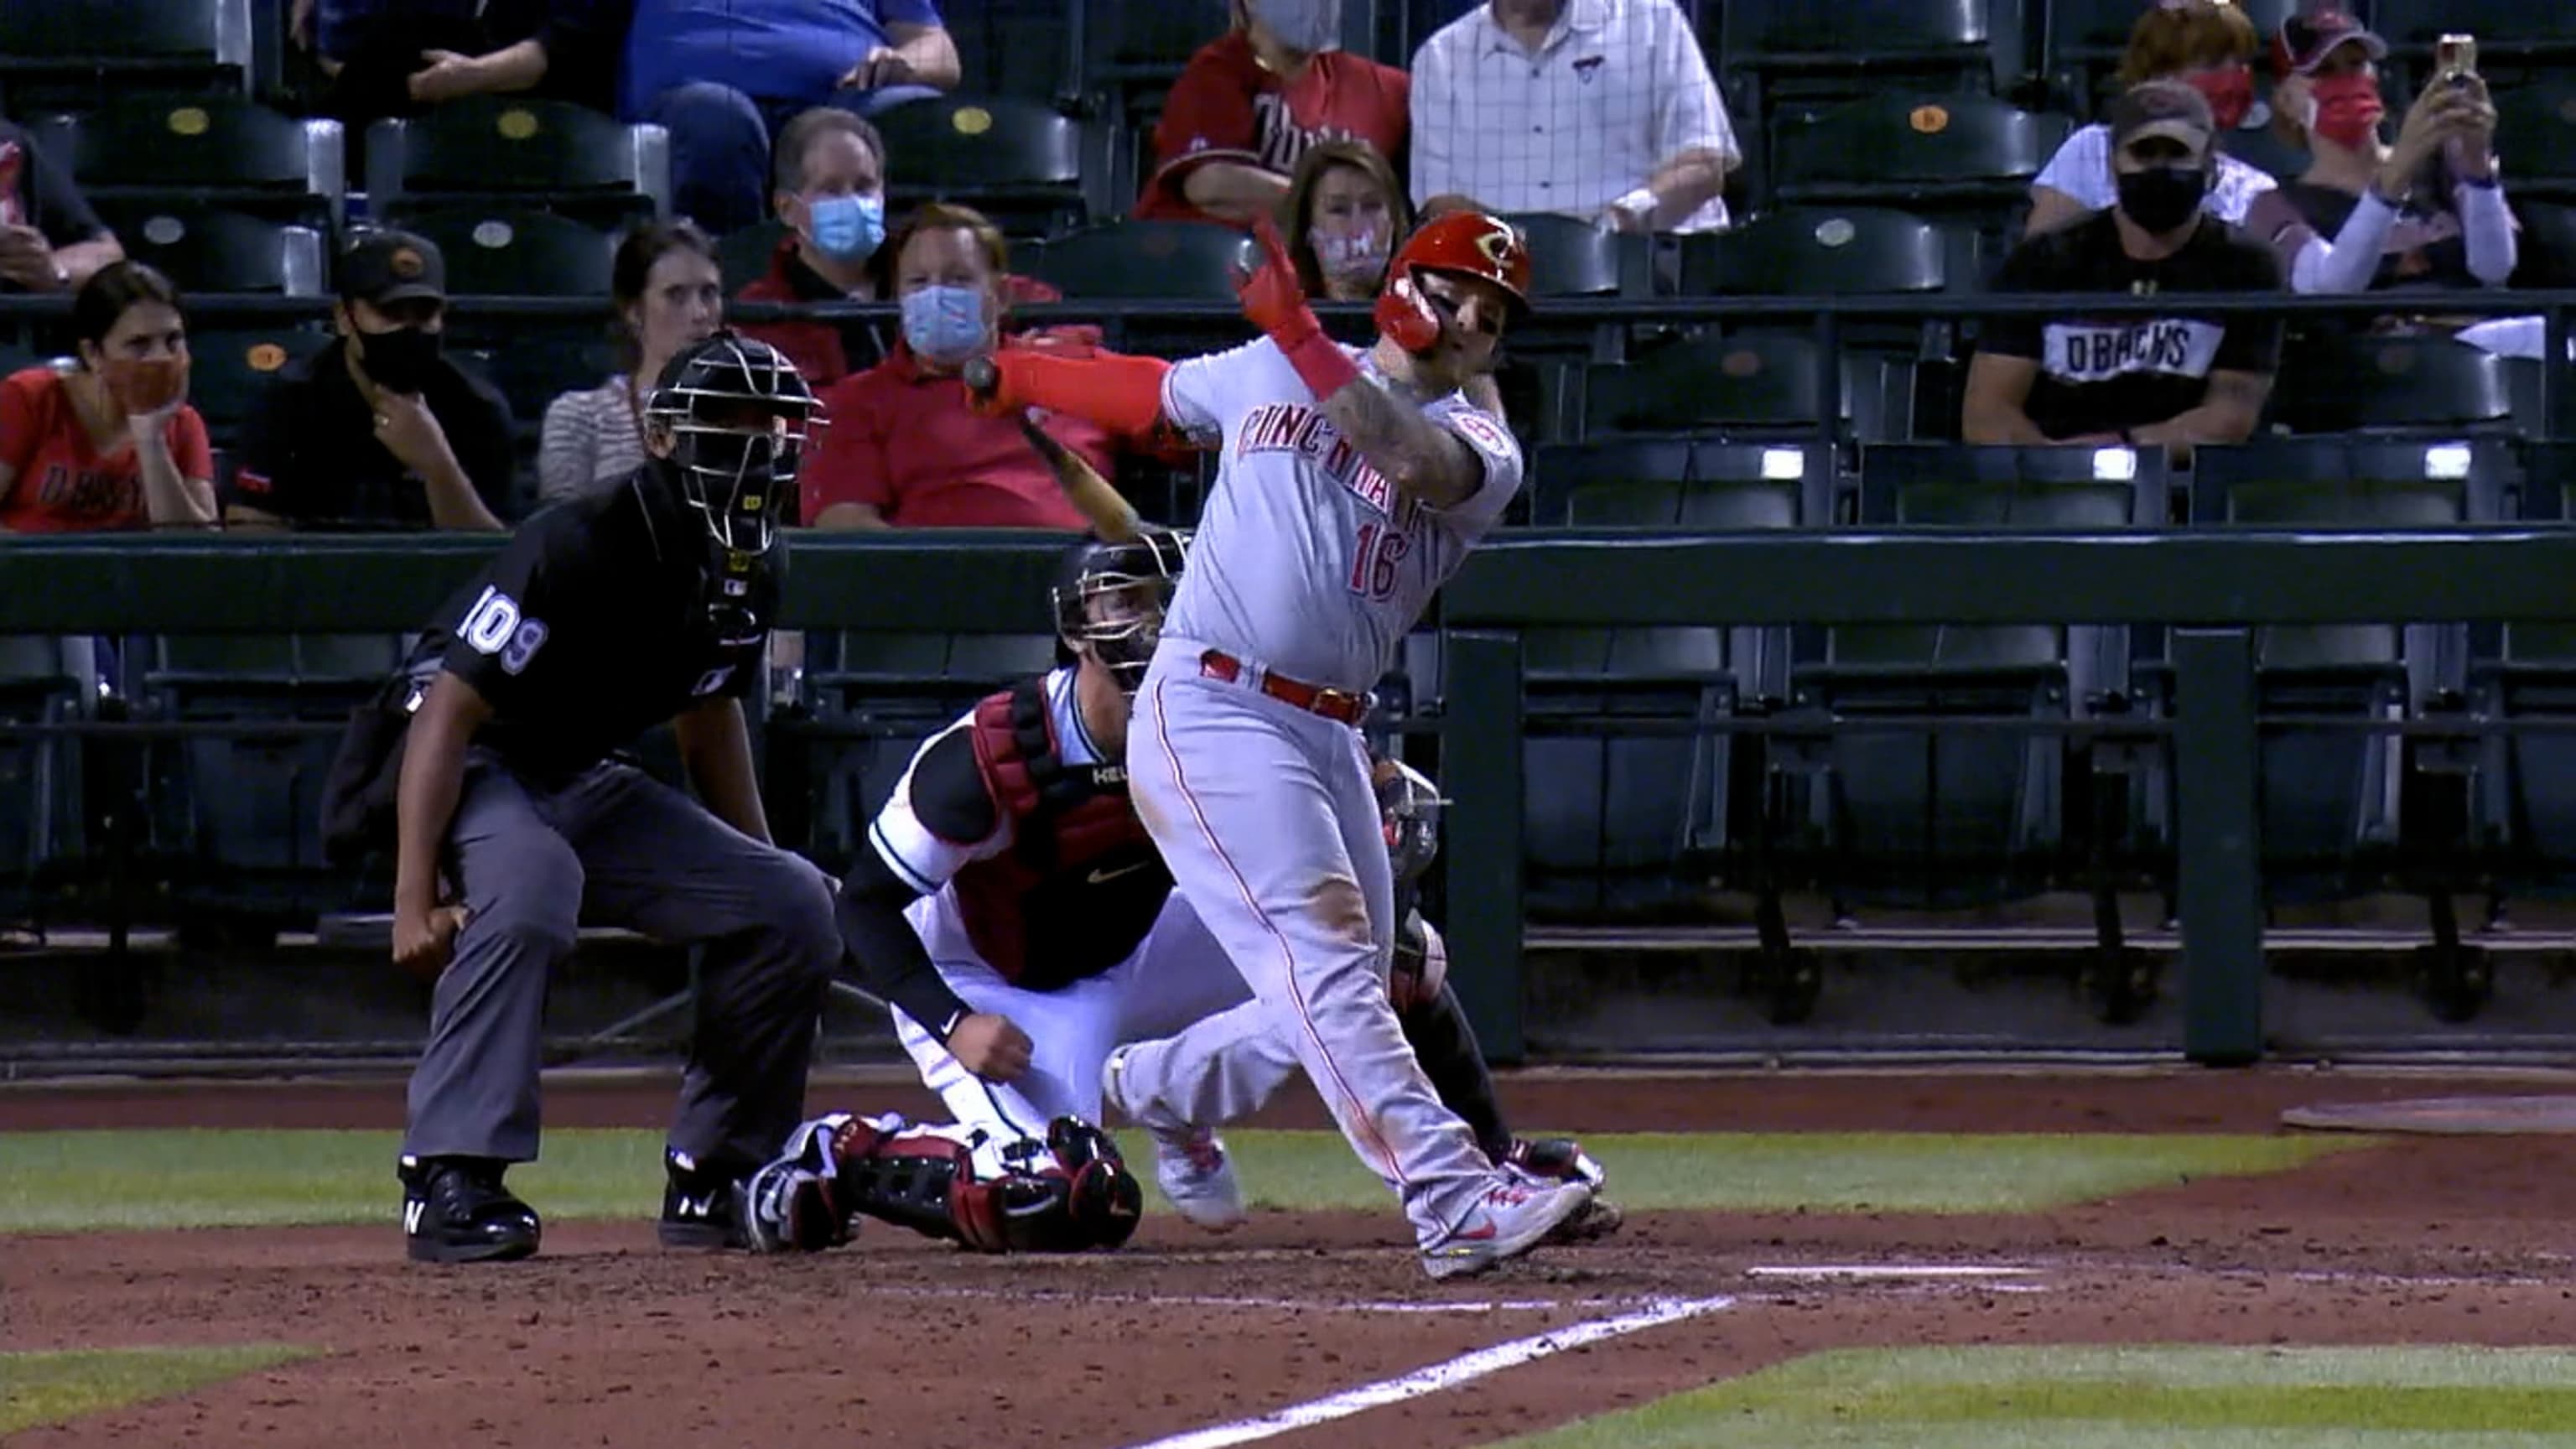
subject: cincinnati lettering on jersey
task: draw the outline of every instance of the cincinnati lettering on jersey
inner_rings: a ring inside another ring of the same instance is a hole
[[[2137,321],[2053,322],[2044,328],[2046,367],[2050,375],[2069,383],[2098,382],[2133,373],[2157,373],[2204,379],[2209,374],[2225,334],[2225,327],[2207,321],[2154,319]]]
[[[1239,429],[1235,452],[1238,459],[1265,452],[1291,453],[1322,470],[1371,507],[1394,520],[1398,529],[1411,530],[1421,513],[1418,499],[1399,498],[1391,483],[1334,427],[1320,409],[1289,403],[1273,403],[1252,410]]]

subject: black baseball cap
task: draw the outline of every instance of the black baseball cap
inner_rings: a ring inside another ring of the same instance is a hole
[[[2348,13],[2331,5],[2286,18],[2276,35],[2272,51],[2272,63],[2277,77],[2312,74],[2334,49],[2346,43],[2360,43],[2374,61],[2386,58],[2387,44]]]
[[[2206,155],[2218,130],[2209,104],[2195,87],[2178,81],[2148,81],[2128,89],[2113,102],[2108,115],[2114,149],[2124,149],[2139,139],[2162,136],[2178,141],[2196,155]]]
[[[344,301],[363,301],[380,306],[416,299],[445,301],[443,257],[436,245],[425,238],[400,230],[387,228],[367,231],[341,253],[337,270],[338,292]]]

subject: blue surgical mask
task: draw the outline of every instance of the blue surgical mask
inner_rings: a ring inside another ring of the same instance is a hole
[[[946,366],[962,362],[984,348],[988,331],[985,292],[979,288],[934,285],[923,287],[904,296],[901,305],[905,342],[918,357]]]
[[[884,206],[882,197],[845,194],[810,199],[807,204],[812,240],[820,250],[838,261],[863,262],[876,252],[884,240]]]

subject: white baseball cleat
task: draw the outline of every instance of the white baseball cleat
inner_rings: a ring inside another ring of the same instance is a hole
[[[1161,1190],[1181,1217],[1206,1231],[1220,1233],[1234,1229],[1248,1220],[1241,1189],[1221,1139],[1210,1128],[1162,1121],[1152,1114],[1140,1113],[1125,1100],[1118,1086],[1126,1048],[1119,1048],[1105,1061],[1101,1079],[1105,1100],[1124,1115],[1146,1129],[1156,1147],[1156,1178]]]
[[[1459,1224],[1421,1251],[1425,1272],[1438,1281],[1477,1274],[1536,1246],[1593,1200],[1593,1189],[1582,1181],[1542,1185],[1519,1180],[1509,1173],[1499,1173]]]

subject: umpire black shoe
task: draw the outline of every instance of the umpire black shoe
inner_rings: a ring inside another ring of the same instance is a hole
[[[666,1248],[710,1250],[749,1247],[749,1240],[736,1215],[736,1187],[750,1176],[754,1169],[699,1162],[686,1153],[666,1148],[666,1187],[659,1227],[659,1241]]]
[[[520,1260],[538,1252],[542,1225],[536,1212],[501,1186],[505,1162],[479,1158],[420,1158],[402,1157],[398,1173],[404,1188],[403,1220],[408,1258],[420,1262],[453,1263]]]

